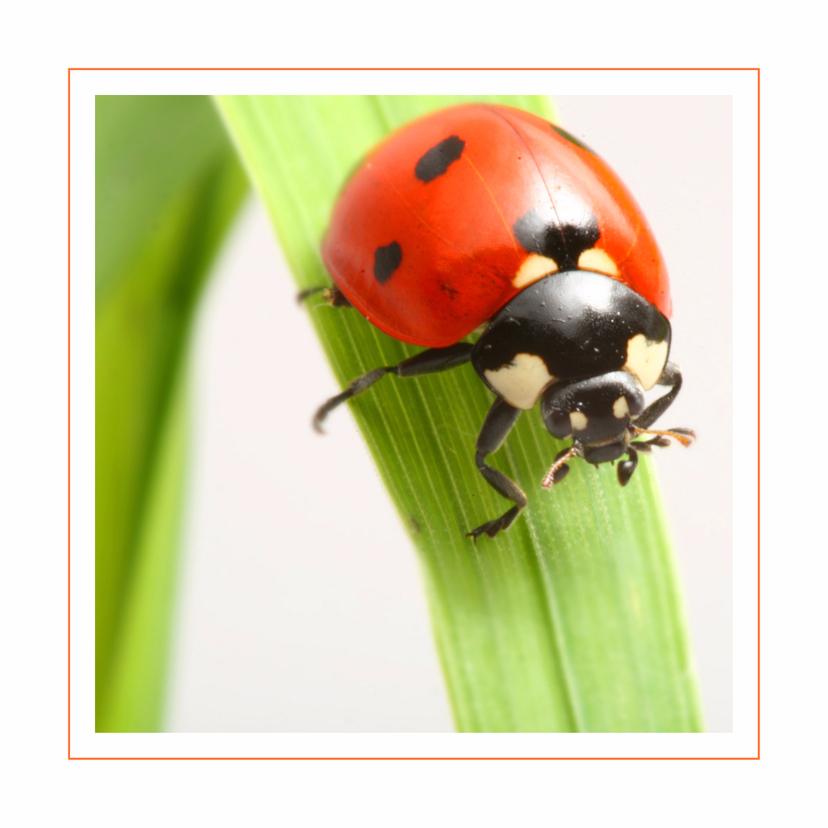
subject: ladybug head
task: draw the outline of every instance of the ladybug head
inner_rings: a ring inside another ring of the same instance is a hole
[[[634,455],[629,449],[630,423],[644,411],[644,396],[640,383],[633,375],[625,371],[617,371],[595,377],[557,382],[548,387],[541,396],[541,413],[545,424],[551,435],[559,439],[573,438],[573,446],[559,455],[543,484],[546,489],[553,482],[559,482],[569,470],[564,461],[572,456],[580,456],[593,465],[616,460],[629,453],[632,459],[619,465],[619,480],[625,485],[635,468]]]

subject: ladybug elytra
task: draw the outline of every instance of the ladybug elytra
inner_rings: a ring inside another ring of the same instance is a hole
[[[618,478],[623,486],[631,479],[641,453],[676,440],[688,446],[695,435],[689,429],[649,430],[675,399],[683,381],[678,367],[669,361],[671,305],[666,267],[644,215],[624,185],[603,160],[565,131],[536,116],[504,106],[473,104],[450,107],[407,125],[377,145],[346,184],[337,201],[322,246],[322,259],[335,284],[324,293],[334,307],[353,307],[387,335],[428,349],[394,366],[381,367],[362,376],[320,408],[313,422],[319,431],[328,412],[390,373],[406,378],[445,370],[470,361],[485,384],[497,395],[479,433],[475,463],[486,481],[515,506],[468,533],[473,539],[507,529],[527,504],[527,496],[516,483],[484,460],[502,444],[521,412],[540,405],[542,419],[553,437],[572,440],[572,446],[560,452],[541,484],[545,489],[563,479],[574,456],[595,465],[619,459]],[[657,385],[668,387],[667,393],[645,406],[644,393]],[[474,344],[462,341],[480,326],[486,327]]]

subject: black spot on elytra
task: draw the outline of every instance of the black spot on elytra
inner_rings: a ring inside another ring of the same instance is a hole
[[[581,141],[573,136],[572,134],[560,127],[550,123],[551,128],[560,136],[571,143],[592,154],[597,156],[597,153]]]
[[[402,251],[398,242],[394,241],[388,245],[379,247],[375,251],[374,276],[380,284],[384,284],[393,274],[400,264],[402,259]]]
[[[574,270],[578,268],[578,259],[583,252],[592,248],[601,236],[595,219],[592,215],[585,221],[576,225],[570,224],[561,225],[556,222],[554,211],[534,209],[523,215],[513,226],[514,233],[521,245],[530,253],[534,253],[551,258],[558,264],[559,271]]]
[[[445,173],[453,162],[459,159],[465,146],[465,142],[456,135],[453,135],[444,139],[425,153],[417,162],[415,169],[415,176],[423,182],[428,183]]]

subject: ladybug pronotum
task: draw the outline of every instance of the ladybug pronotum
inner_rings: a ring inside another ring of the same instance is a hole
[[[573,440],[570,447],[560,452],[542,482],[544,489],[563,479],[574,456],[595,465],[617,460],[620,485],[629,482],[641,453],[670,444],[670,437],[687,446],[695,436],[688,428],[654,432],[650,427],[674,401],[682,384],[680,369],[669,361],[671,300],[666,266],[643,214],[627,189],[604,161],[562,129],[534,115],[503,106],[471,104],[444,109],[405,126],[378,145],[349,180],[338,198],[322,247],[322,259],[335,284],[323,291],[332,306],[356,308],[371,323],[396,339],[428,349],[394,366],[381,367],[364,375],[320,408],[313,422],[318,431],[330,410],[365,390],[388,373],[409,378],[470,363],[496,396],[476,442],[476,464],[487,483],[515,506],[468,533],[473,539],[507,529],[527,504],[527,496],[516,483],[484,460],[501,446],[521,412],[539,405],[542,419],[553,437]],[[668,392],[646,406],[643,392],[664,385]],[[486,326],[476,343],[462,341],[480,326]]]

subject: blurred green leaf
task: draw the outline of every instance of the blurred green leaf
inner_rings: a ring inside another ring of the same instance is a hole
[[[247,189],[246,180],[209,97],[98,97],[96,101],[96,730],[101,731],[150,731],[159,727],[173,599],[186,445],[186,350],[194,308],[209,268]]]
[[[528,491],[530,506],[505,535],[473,545],[464,532],[503,512],[507,505],[480,477],[473,462],[475,438],[493,398],[468,365],[450,372],[411,381],[388,377],[350,406],[391,496],[419,554],[431,608],[434,631],[458,728],[463,731],[694,731],[701,729],[701,714],[672,550],[650,459],[645,457],[628,488],[620,489],[613,469],[575,462],[565,484],[546,494],[538,485],[561,445],[551,439],[534,411],[524,415],[493,462]],[[364,153],[388,131],[425,112],[471,98],[452,96],[283,97],[229,96],[218,98],[219,107],[256,188],[266,204],[300,288],[331,283],[317,255],[320,239],[339,187]],[[342,385],[372,368],[395,364],[418,350],[385,336],[352,311],[332,312],[311,301],[308,315]],[[544,97],[485,97],[551,117],[550,105]]]

